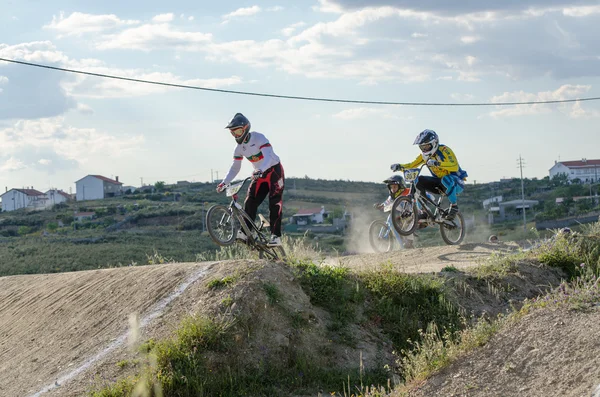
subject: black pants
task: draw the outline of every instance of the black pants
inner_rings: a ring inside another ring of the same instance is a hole
[[[268,193],[269,198],[270,224],[271,233],[277,236],[281,236],[281,224],[282,214],[284,182],[284,170],[280,163],[268,169],[263,173],[263,177],[252,182],[249,187],[247,196],[244,203],[244,210],[253,220],[256,218],[258,206],[264,201]]]
[[[441,179],[436,177],[430,176],[419,176],[416,186],[419,191],[423,194],[427,191],[434,194],[440,194],[440,192],[446,193],[446,188],[442,183]]]

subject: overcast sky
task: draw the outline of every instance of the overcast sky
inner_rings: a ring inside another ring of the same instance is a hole
[[[5,0],[0,18],[0,57],[126,77],[214,88],[287,95],[373,101],[483,103],[600,97],[600,6],[597,0],[467,0],[455,3],[444,0],[320,0],[289,2],[108,1],[94,3],[59,0],[50,2]],[[127,185],[181,180],[204,181],[223,177],[230,165],[235,142],[224,127],[235,112],[242,112],[251,120],[253,129],[265,134],[280,157],[287,176],[370,181],[379,181],[390,175],[390,163],[413,161],[419,150],[411,142],[425,128],[437,130],[442,142],[451,147],[470,176],[469,183],[519,176],[517,157],[524,156],[526,177],[545,177],[555,160],[600,159],[600,101],[534,106],[439,107],[363,105],[278,99],[170,88],[78,75],[0,62],[0,173],[4,187],[74,188],[74,182],[89,173],[117,177]],[[246,160],[241,173],[248,174],[251,168]]]

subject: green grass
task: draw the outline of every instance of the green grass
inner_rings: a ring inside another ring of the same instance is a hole
[[[151,264],[160,262],[160,258],[180,262],[194,262],[197,254],[217,247],[207,236],[202,236],[198,231],[177,231],[164,228],[148,228],[131,232],[121,232],[102,234],[89,231],[72,238],[56,236],[7,238],[0,241],[0,276],[20,274],[31,274],[63,272],[122,266]]]
[[[134,389],[148,396],[218,396],[229,397],[245,395],[260,396],[269,396],[293,393],[309,393],[320,387],[333,390],[337,389],[348,377],[366,382],[384,382],[383,373],[354,370],[344,370],[333,368],[322,368],[312,359],[299,352],[291,355],[287,365],[275,365],[268,360],[249,367],[242,367],[237,365],[241,352],[237,350],[234,338],[235,331],[234,322],[206,318],[196,316],[184,320],[170,339],[145,344],[144,349],[147,353],[147,362],[143,371],[136,375],[119,381],[112,385],[93,391],[90,395],[94,397],[117,397],[132,396]],[[216,353],[230,359],[214,359]]]
[[[381,270],[364,273],[359,276],[369,294],[369,303],[366,310],[373,322],[382,328],[385,333],[389,335],[396,349],[405,349],[409,340],[418,340],[420,331],[434,324],[440,329],[454,332],[462,326],[461,318],[458,311],[447,298],[448,292],[446,285],[446,279],[432,275],[416,275],[400,273],[389,268],[385,268]]]
[[[430,327],[412,342],[410,349],[402,350],[399,365],[407,385],[397,389],[398,395],[403,395],[412,387],[448,365],[459,357],[487,343],[493,335],[510,323],[521,320],[524,316],[534,310],[564,307],[569,309],[586,311],[600,302],[600,222],[583,227],[580,233],[573,235],[557,234],[537,248],[516,254],[492,258],[480,275],[484,277],[496,277],[515,270],[514,265],[523,260],[535,261],[564,270],[570,278],[546,295],[525,301],[522,307],[506,316],[501,315],[491,321],[481,317],[475,325],[456,333],[440,332],[436,325]]]
[[[210,281],[207,283],[207,287],[211,289],[218,289],[223,288],[236,282],[238,278],[239,277],[233,276],[228,276],[218,279],[214,279]]]

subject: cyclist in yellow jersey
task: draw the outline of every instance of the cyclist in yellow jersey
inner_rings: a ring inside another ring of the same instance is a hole
[[[451,205],[446,218],[452,220],[458,211],[457,199],[457,195],[464,190],[464,183],[468,175],[466,171],[462,170],[454,153],[448,146],[439,144],[439,138],[436,132],[432,130],[426,129],[417,136],[413,144],[419,146],[421,153],[413,162],[405,164],[392,164],[391,168],[393,172],[417,167],[421,165],[426,164],[433,176],[419,176],[417,181],[416,186],[422,193],[431,192],[435,194],[438,189],[442,191],[447,195]]]

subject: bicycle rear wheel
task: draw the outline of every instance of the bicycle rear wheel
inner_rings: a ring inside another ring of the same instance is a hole
[[[442,238],[446,244],[451,245],[457,245],[461,243],[465,236],[465,232],[466,230],[463,216],[459,211],[455,216],[455,217],[452,221],[446,220],[442,223],[440,223],[440,231]]]
[[[375,252],[380,253],[387,252],[391,251],[393,243],[392,237],[392,230],[389,228],[387,223],[381,220],[376,220],[371,223],[369,230],[369,239],[371,246]]]
[[[418,212],[416,204],[410,196],[400,196],[394,200],[392,207],[392,223],[396,231],[402,236],[407,236],[413,233],[418,225]]]
[[[229,207],[222,205],[214,205],[208,211],[206,217],[206,224],[208,232],[212,240],[217,244],[221,246],[228,246],[234,243],[237,231],[235,219]]]

